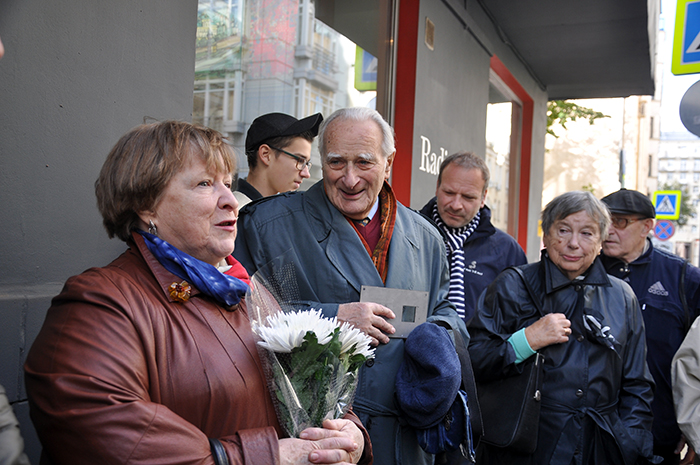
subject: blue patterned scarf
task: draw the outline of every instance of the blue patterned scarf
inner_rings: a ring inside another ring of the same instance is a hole
[[[138,229],[137,233],[142,235],[149,250],[168,271],[181,278],[193,284],[199,291],[227,307],[237,305],[248,289],[248,285],[239,279],[222,273],[214,266],[199,260],[183,252],[154,235]]]

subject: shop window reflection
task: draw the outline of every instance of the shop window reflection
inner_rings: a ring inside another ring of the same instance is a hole
[[[209,126],[226,134],[238,152],[240,176],[245,176],[247,169],[244,152],[245,133],[253,119],[262,114],[272,112],[283,112],[301,118],[320,111],[325,117],[340,107],[373,105],[376,100],[376,75],[374,88],[368,90],[367,86],[356,86],[355,66],[363,66],[356,61],[357,43],[316,18],[316,1],[309,0],[200,0],[198,7],[193,114],[193,122]],[[313,166],[310,181],[303,183],[302,188],[307,188],[321,177],[320,162],[315,143],[312,155]],[[335,18],[336,26],[342,26],[344,19]],[[357,14],[376,15],[376,10]],[[329,0],[323,0],[325,8]]]

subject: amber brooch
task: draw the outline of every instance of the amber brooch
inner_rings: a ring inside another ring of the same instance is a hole
[[[169,288],[170,297],[174,300],[178,302],[186,302],[189,300],[191,293],[191,287],[188,282],[183,280],[181,283],[172,283]]]

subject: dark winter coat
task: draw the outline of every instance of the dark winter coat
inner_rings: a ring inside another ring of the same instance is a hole
[[[549,346],[540,350],[545,357],[538,445],[534,454],[528,456],[514,455],[502,449],[487,447],[482,451],[481,464],[554,464],[589,463],[626,464],[645,463],[644,457],[650,457],[652,450],[651,421],[651,402],[653,395],[653,383],[645,358],[644,326],[638,303],[632,289],[622,281],[607,275],[598,258],[581,281],[569,281],[545,255],[539,263],[521,267],[536,296],[540,296],[544,313],[564,313],[571,322],[572,333],[568,342]],[[502,378],[517,374],[523,368],[515,363],[516,355],[507,340],[513,333],[532,324],[542,316],[533,304],[518,274],[511,270],[505,270],[481,297],[477,313],[470,329],[472,336],[469,348],[476,378]],[[607,326],[615,340],[612,349],[586,329],[583,322],[584,314],[594,316],[603,326]]]

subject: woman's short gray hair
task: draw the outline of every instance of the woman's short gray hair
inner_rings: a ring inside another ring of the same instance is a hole
[[[381,146],[382,154],[386,160],[395,150],[394,130],[383,118],[377,111],[366,107],[351,107],[347,108],[342,108],[336,111],[323,121],[319,129],[319,152],[324,163],[327,155],[328,155],[325,137],[325,133],[328,126],[335,120],[349,120],[358,122],[365,121],[374,121],[379,127],[382,133],[382,142]]]
[[[558,196],[548,203],[541,215],[543,235],[548,235],[554,222],[564,219],[570,215],[584,211],[599,225],[599,232],[603,241],[607,236],[609,227],[611,223],[611,219],[609,211],[606,205],[589,192],[585,191],[571,191]]]

